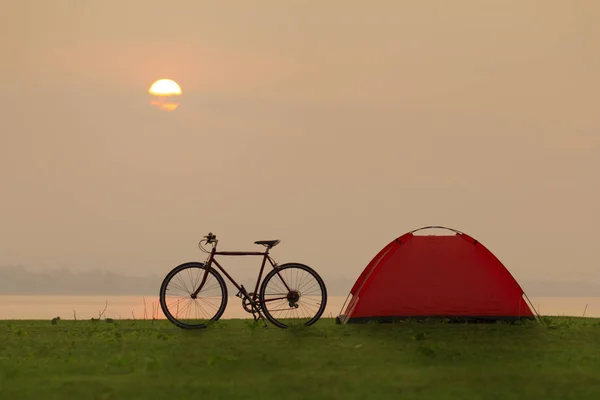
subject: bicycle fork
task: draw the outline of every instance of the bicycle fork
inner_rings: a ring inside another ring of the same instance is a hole
[[[214,248],[213,251],[210,255],[205,263],[204,262],[205,267],[205,271],[203,275],[202,280],[200,284],[196,290],[192,293],[191,292],[191,296],[193,299],[197,298],[198,293],[201,291],[207,279],[212,262],[213,255],[214,253]]]

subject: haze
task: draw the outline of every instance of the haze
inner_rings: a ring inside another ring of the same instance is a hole
[[[1,82],[0,211],[0,266],[21,266],[42,271],[64,268],[74,271],[104,270],[123,274],[162,276],[180,262],[205,259],[195,245],[210,230],[218,235],[220,249],[253,249],[255,239],[282,239],[272,253],[277,261],[302,261],[314,267],[329,282],[353,281],[379,249],[404,232],[428,225],[445,225],[473,235],[498,256],[520,282],[600,283],[598,246],[600,219],[599,73],[600,4],[595,1],[295,1],[229,2],[132,0],[92,2],[57,0],[50,2],[22,1],[3,5]],[[184,91],[179,108],[169,114],[150,107],[146,89],[159,78],[175,79]],[[259,259],[223,261],[235,273],[251,277]]]

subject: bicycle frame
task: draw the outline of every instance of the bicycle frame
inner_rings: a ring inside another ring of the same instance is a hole
[[[263,252],[241,251],[217,251],[216,248],[217,243],[214,243],[212,250],[206,262],[206,267],[204,275],[199,286],[192,295],[193,299],[200,292],[206,281],[210,269],[213,263],[229,280],[238,290],[238,295],[241,293],[250,303],[262,319],[263,318],[262,314],[256,304],[256,299],[258,296],[258,290],[267,260],[275,270],[277,267],[277,263],[273,260],[269,254],[269,247]],[[214,257],[218,255],[225,256],[263,256],[261,267],[258,275],[254,292],[254,295],[251,297],[244,287],[236,282],[219,263]],[[289,287],[278,272],[277,273],[287,290],[290,291]],[[266,300],[264,301],[271,301],[284,299],[285,297]]]

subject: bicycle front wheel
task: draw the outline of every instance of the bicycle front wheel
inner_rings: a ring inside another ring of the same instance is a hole
[[[206,271],[205,263],[189,262],[178,266],[168,273],[163,282],[160,289],[160,302],[162,310],[169,321],[180,328],[187,329],[205,328],[208,322],[215,321],[221,317],[227,305],[227,287],[222,277],[215,269],[210,268],[202,289],[194,297],[194,293],[201,283]]]
[[[319,275],[311,268],[305,265],[296,263],[288,263],[277,267],[268,273],[261,286],[259,297],[263,312],[269,321],[280,328],[303,325],[309,326],[315,323],[321,316],[325,309],[327,301],[327,294],[325,284]]]

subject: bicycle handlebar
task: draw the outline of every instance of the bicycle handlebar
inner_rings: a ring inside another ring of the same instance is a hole
[[[212,233],[213,232],[209,232],[208,235],[207,235],[203,237],[207,239],[207,244],[209,244],[215,241],[216,237],[217,236]]]
[[[211,232],[210,231],[207,235],[203,236],[203,239],[198,243],[198,247],[205,253],[209,253],[210,252],[202,247],[202,242],[204,242],[208,245],[213,244],[213,247],[216,246],[217,241],[216,236]]]

